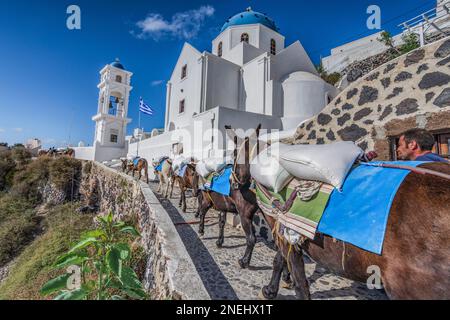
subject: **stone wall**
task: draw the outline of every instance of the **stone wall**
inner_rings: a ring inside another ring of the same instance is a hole
[[[364,150],[377,150],[381,160],[389,160],[389,137],[394,137],[408,129],[418,127],[434,131],[450,129],[450,39],[446,38],[440,41],[416,50],[389,62],[371,72],[348,87],[317,116],[303,123],[298,129],[292,142],[296,144],[325,144],[337,141],[354,141]]]
[[[181,239],[170,218],[148,186],[141,182],[98,163],[86,162],[83,169],[83,180],[80,190],[83,199],[89,206],[98,207],[101,213],[112,211],[117,218],[137,221],[142,236],[141,240],[144,248],[149,256],[148,258],[144,285],[153,299],[176,299],[191,300],[195,299],[204,300],[210,298]]]

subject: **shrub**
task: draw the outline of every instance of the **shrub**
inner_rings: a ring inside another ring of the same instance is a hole
[[[24,198],[34,204],[37,204],[41,202],[42,196],[39,189],[41,187],[48,181],[49,177],[49,165],[52,160],[48,158],[41,158],[37,160],[32,162],[28,165],[21,171],[17,172],[14,178],[13,186],[11,191],[14,196]]]
[[[45,296],[56,294],[55,300],[76,300],[93,299],[102,300],[111,299],[115,300],[127,298],[136,299],[143,299],[147,297],[140,280],[131,266],[132,251],[129,244],[139,234],[134,227],[130,226],[123,222],[114,222],[112,212],[106,216],[97,218],[99,224],[99,228],[83,234],[80,241],[76,244],[65,254],[58,258],[55,264],[56,270],[76,266],[80,271],[78,279],[79,283],[72,288],[68,288],[68,281],[72,280],[72,273],[63,274],[47,282],[41,289],[41,294]]]

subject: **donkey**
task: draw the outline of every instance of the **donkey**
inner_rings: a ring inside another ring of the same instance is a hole
[[[132,177],[134,178],[136,170],[139,173],[138,180],[141,180],[142,174],[142,170],[144,170],[146,178],[146,182],[148,183],[149,182],[148,169],[148,161],[144,158],[139,158],[136,162],[136,166],[133,162],[134,161],[129,161],[126,159],[122,159],[122,171],[126,173],[127,174],[129,174],[129,172],[132,172]]]
[[[186,196],[185,194],[187,189],[193,189],[193,196],[196,197],[198,196],[198,192],[199,176],[196,171],[196,167],[195,163],[191,162],[185,166],[187,166],[185,173],[183,177],[178,176],[175,174],[172,175],[171,184],[170,198],[172,197],[173,189],[175,182],[177,182],[179,187],[181,196],[180,197],[179,207],[181,207],[183,212],[186,213],[187,207],[186,200]]]
[[[157,191],[159,193],[163,190],[164,186],[165,185],[166,185],[164,194],[163,195],[164,198],[168,198],[168,191],[173,179],[172,160],[168,159],[166,159],[162,165],[161,171],[158,171],[154,170],[154,173],[156,177],[157,175],[159,181],[159,185]],[[160,163],[153,163],[154,169]]]
[[[250,141],[255,141],[255,138],[259,136],[260,124],[252,135],[243,139],[239,138],[230,126],[225,126],[227,133],[234,142],[234,161],[232,179],[232,189],[229,197],[210,191],[200,191],[198,195],[198,209],[197,216],[200,216],[199,234],[203,237],[204,233],[205,216],[211,207],[220,212],[219,228],[220,227],[219,237],[216,243],[217,247],[221,248],[224,241],[224,229],[226,222],[227,211],[234,214],[239,214],[242,226],[246,236],[246,240],[247,244],[244,256],[238,261],[241,268],[245,269],[249,266],[256,241],[255,230],[253,224],[253,219],[254,215],[259,209],[257,204],[256,195],[250,189],[251,184],[250,165]]]
[[[310,299],[309,283],[306,277],[303,257],[304,251],[314,260],[334,273],[356,281],[366,282],[369,276],[369,266],[377,266],[381,272],[381,280],[388,297],[392,299],[450,299],[450,236],[450,185],[449,181],[445,178],[411,172],[405,179],[398,191],[391,208],[385,236],[383,251],[381,256],[365,251],[354,246],[331,238],[325,235],[318,235],[314,241],[306,239],[302,244],[291,247],[284,239],[278,239],[277,245],[279,249],[273,263],[273,273],[270,283],[261,290],[262,298],[275,299],[278,293],[281,273],[288,265],[291,272],[297,299]],[[421,167],[450,175],[450,165],[443,163],[426,163]],[[275,218],[265,215],[266,220],[273,230],[276,226]]]

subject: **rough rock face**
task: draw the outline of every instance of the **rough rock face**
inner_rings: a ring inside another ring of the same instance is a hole
[[[341,72],[343,75],[347,75],[347,79],[349,82],[353,82],[357,80],[363,76],[370,73],[371,71],[380,66],[391,60],[391,56],[396,52],[390,48],[384,52],[368,58],[361,61],[358,61],[353,63],[347,67]],[[367,81],[372,81],[378,78],[381,72],[377,74],[376,72],[372,74],[365,79]]]
[[[365,77],[361,77],[347,88],[321,112],[320,119],[316,117],[307,122],[307,129],[299,127],[294,138],[294,143],[326,144],[339,140],[351,140],[368,150],[375,150],[380,155],[380,159],[389,159],[389,139],[408,129],[415,127],[421,127],[431,130],[450,129],[450,72],[449,68],[450,60],[450,39],[444,39],[407,54],[385,64],[374,70]]]
[[[188,254],[169,216],[159,211],[156,204],[158,201],[149,188],[142,185],[132,178],[99,164],[90,163],[92,167],[83,174],[82,192],[84,200],[99,207],[99,212],[104,213],[111,211],[121,220],[128,220],[137,221],[141,235],[141,243],[148,255],[144,285],[153,299],[183,299],[187,300],[196,299],[202,300],[210,298],[202,283]],[[185,274],[189,274],[189,278],[186,278]]]

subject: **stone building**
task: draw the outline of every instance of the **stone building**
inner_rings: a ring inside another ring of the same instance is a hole
[[[348,87],[317,116],[303,123],[298,129],[294,138],[294,143],[327,144],[336,141],[354,141],[365,150],[375,150],[382,160],[392,160],[396,158],[395,148],[397,139],[402,132],[411,128],[425,128],[433,133],[437,142],[435,151],[446,157],[449,155],[450,129],[450,39],[446,38],[393,60],[371,72]]]

